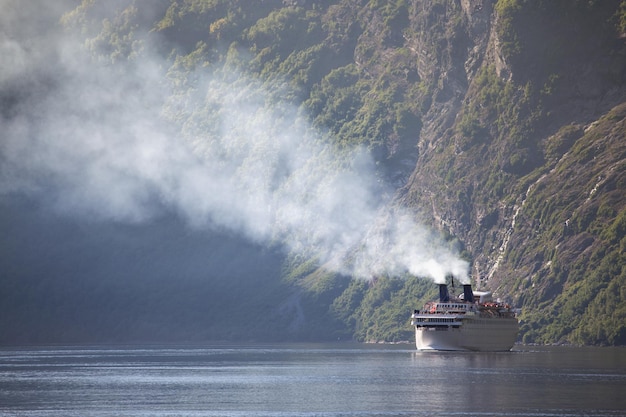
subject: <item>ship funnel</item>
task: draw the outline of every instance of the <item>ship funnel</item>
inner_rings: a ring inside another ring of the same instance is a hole
[[[464,284],[463,286],[464,296],[464,300],[471,303],[474,303],[474,299],[473,292],[472,288],[470,284]]]
[[[439,284],[440,303],[441,302],[449,302],[450,300],[447,284]]]

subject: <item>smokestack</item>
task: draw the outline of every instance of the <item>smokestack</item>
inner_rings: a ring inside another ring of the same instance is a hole
[[[464,295],[464,300],[471,303],[474,303],[474,300],[473,291],[470,284],[465,284],[463,285]]]
[[[447,284],[439,284],[440,303],[441,302],[449,302],[450,300]]]

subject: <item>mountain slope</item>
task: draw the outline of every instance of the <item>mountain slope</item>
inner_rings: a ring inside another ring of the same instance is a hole
[[[625,126],[626,106],[626,2],[618,1],[437,0],[433,2],[344,0],[321,2],[310,0],[249,2],[245,0],[118,0],[111,2],[85,0],[78,6],[71,1],[60,21],[65,30],[78,35],[93,61],[112,70],[139,67],[156,56],[167,77],[155,81],[152,88],[168,98],[158,114],[200,153],[207,153],[224,127],[218,103],[193,104],[214,87],[213,81],[228,81],[234,91],[254,80],[271,93],[261,98],[252,94],[248,98],[288,120],[295,112],[305,118],[336,155],[362,145],[374,156],[375,179],[389,196],[390,206],[411,208],[417,218],[437,231],[471,263],[472,282],[477,289],[488,289],[522,310],[520,340],[529,343],[626,344],[625,276],[626,230]],[[272,276],[268,287],[257,286],[258,293],[271,298],[274,308],[256,299],[259,308],[276,319],[275,338],[353,337],[359,340],[410,340],[408,313],[433,294],[428,281],[411,276],[377,276],[370,281],[351,280],[307,256],[286,257],[247,246],[244,251],[257,262],[236,271],[228,296],[234,299],[261,266]],[[2,85],[2,114],[7,121],[20,114],[21,103],[54,87],[55,77],[36,76],[37,84]],[[136,107],[150,106],[153,96],[130,82],[128,98],[138,99]],[[27,299],[9,262],[4,268],[5,282]],[[223,230],[209,228],[208,248],[220,247]],[[273,159],[270,142],[259,140],[258,159]],[[266,132],[280,140],[280,119],[267,124]],[[242,237],[227,237],[229,253],[236,253]],[[196,301],[187,317],[200,318],[205,312]],[[224,319],[218,311],[212,312],[215,324]],[[227,339],[227,328],[214,332]],[[223,260],[214,264],[218,268],[232,263]],[[249,330],[231,333],[239,339]],[[159,71],[146,68],[146,78]],[[181,333],[190,338],[194,326]],[[275,172],[272,182],[287,174]],[[202,287],[209,300],[213,290]],[[183,305],[190,291],[180,295]],[[197,338],[211,338],[205,330]],[[285,261],[279,273],[275,263]]]
[[[489,39],[482,54],[482,64],[473,77],[468,71],[469,87],[447,103],[454,108],[455,121],[420,139],[423,163],[418,163],[405,199],[433,209],[432,214],[449,233],[460,237],[473,257],[473,274],[479,287],[484,286],[522,307],[523,341],[623,344],[624,317],[619,308],[620,292],[615,290],[623,279],[624,258],[619,248],[619,234],[607,231],[618,229],[624,210],[623,154],[624,44],[611,22],[618,2],[589,4],[556,2],[542,4],[527,2],[498,2],[493,7]],[[575,297],[568,287],[578,281],[584,281],[583,290]],[[579,214],[586,218],[573,230],[571,216]],[[480,37],[472,53],[478,52],[485,37]],[[613,268],[599,267],[603,262],[611,263]],[[595,303],[603,304],[601,313]],[[455,65],[474,61],[470,58]]]

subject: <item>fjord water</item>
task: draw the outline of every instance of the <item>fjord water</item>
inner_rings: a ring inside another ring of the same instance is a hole
[[[409,345],[371,345],[349,344],[313,345],[298,344],[262,346],[144,347],[96,347],[8,348],[0,349],[0,416],[304,416],[346,417],[350,416],[626,416],[626,348],[516,347],[512,353],[418,353]]]

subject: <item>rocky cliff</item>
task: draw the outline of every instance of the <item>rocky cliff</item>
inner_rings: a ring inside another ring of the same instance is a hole
[[[447,4],[448,25],[458,24],[440,31],[439,39],[450,39],[442,55],[455,57],[446,61],[440,58],[429,67],[441,69],[435,90],[448,93],[434,99],[418,142],[420,155],[403,199],[426,209],[442,229],[462,240],[473,259],[473,276],[478,287],[485,287],[523,307],[525,341],[555,342],[563,339],[584,344],[593,338],[591,324],[602,320],[607,339],[624,342],[623,315],[619,308],[620,284],[624,282],[623,260],[624,172],[624,139],[625,48],[619,32],[611,23],[618,3],[588,3],[556,2],[546,4],[502,2],[451,2]],[[415,39],[414,50],[429,51],[426,44]],[[613,267],[600,268],[599,262],[613,263]],[[553,319],[561,323],[557,326],[545,324]]]

